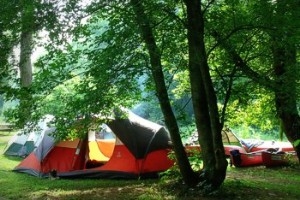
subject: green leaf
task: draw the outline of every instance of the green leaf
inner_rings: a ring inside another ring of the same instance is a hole
[[[300,145],[300,139],[297,140],[293,142],[294,147],[298,147],[296,146]]]

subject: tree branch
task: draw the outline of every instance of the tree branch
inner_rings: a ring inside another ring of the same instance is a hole
[[[273,91],[276,89],[276,85],[275,82],[267,77],[260,74],[252,69],[251,68],[243,58],[238,54],[233,46],[228,42],[227,38],[225,39],[221,38],[221,35],[216,31],[215,30],[212,34],[212,35],[216,40],[219,44],[221,48],[222,48],[227,52],[230,57],[231,61],[236,65],[238,69],[242,71],[247,77]]]

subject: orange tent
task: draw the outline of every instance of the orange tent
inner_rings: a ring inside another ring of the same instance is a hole
[[[168,158],[168,154],[170,150],[170,138],[168,133],[164,127],[144,119],[130,112],[127,119],[116,119],[107,124],[110,129],[113,133],[110,138],[99,138],[98,132],[90,130],[85,139],[78,139],[71,141],[65,141],[55,142],[55,139],[48,133],[53,133],[55,129],[49,129],[42,140],[39,146],[14,169],[14,171],[27,173],[33,175],[41,177],[49,177],[53,170],[58,177],[89,177],[112,178],[133,178],[153,176],[157,176],[159,172],[165,171],[173,165],[173,161]]]

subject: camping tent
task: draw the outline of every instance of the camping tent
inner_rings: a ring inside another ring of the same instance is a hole
[[[228,128],[224,128],[221,133],[222,135],[222,141],[224,145],[234,145],[241,146],[241,144],[239,138]],[[199,144],[198,139],[198,132],[196,131],[194,132],[193,132],[189,138],[185,141],[185,145],[197,145]]]
[[[221,131],[222,136],[222,141],[224,146],[225,154],[225,155],[229,157],[230,155],[230,150],[234,149],[238,149],[243,152],[245,152],[245,150],[241,143],[240,139],[228,128],[226,128]],[[199,151],[201,151],[201,148],[198,141],[198,132],[196,131],[192,133],[192,134],[185,142],[185,147],[188,153],[189,152],[193,152],[194,150]]]
[[[113,120],[107,124],[109,128],[113,133],[110,137],[105,137],[106,132],[100,132],[93,130],[89,130],[86,139],[78,139],[71,141],[65,141],[55,142],[55,139],[48,133],[53,133],[54,129],[52,128],[47,131],[38,147],[13,170],[41,177],[48,177],[53,170],[60,177],[89,177],[112,178],[132,178],[152,176],[171,167],[174,163],[168,157],[170,142],[169,134],[164,127],[144,119],[129,111],[127,119],[117,119]]]
[[[4,151],[4,155],[15,156],[25,157],[31,153],[39,144],[40,143],[42,138],[43,138],[44,131],[49,127],[48,123],[53,119],[53,115],[45,115],[38,123],[35,127],[31,128],[30,128],[28,124],[24,129],[16,133],[8,143],[7,146],[6,150]],[[27,132],[29,129],[29,133]]]

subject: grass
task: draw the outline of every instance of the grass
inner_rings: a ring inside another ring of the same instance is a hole
[[[9,157],[3,155],[4,149],[12,133],[6,133],[0,132],[0,200],[4,200],[8,199],[15,200],[21,199],[26,200],[38,199],[57,200],[97,199],[106,200],[104,199],[113,200],[117,199],[128,200],[134,199],[141,200],[171,200],[192,199],[211,200],[224,199],[237,200],[241,199],[246,200],[278,200],[282,199],[295,200],[300,198],[300,192],[299,188],[300,180],[300,172],[299,167],[289,167],[270,169],[263,167],[239,168],[229,167],[227,173],[227,177],[224,183],[220,189],[212,194],[207,195],[203,195],[197,188],[191,189],[186,188],[183,184],[177,181],[169,179],[131,180],[84,179],[57,179],[53,180],[35,177],[25,174],[17,173],[10,171],[20,162],[21,158]]]

